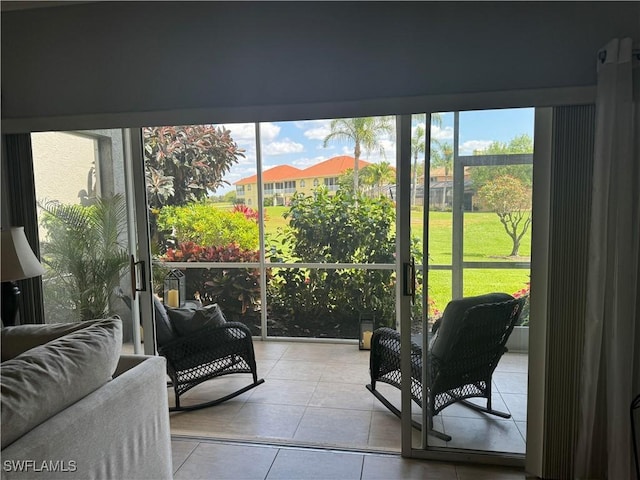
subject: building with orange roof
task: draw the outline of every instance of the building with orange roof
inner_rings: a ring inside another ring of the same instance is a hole
[[[271,203],[275,205],[286,205],[295,192],[311,195],[314,189],[320,186],[324,186],[332,192],[338,189],[338,178],[348,170],[354,168],[356,158],[344,155],[331,158],[304,169],[299,169],[289,165],[280,165],[264,171],[262,175],[262,181],[264,185],[264,197],[265,203]],[[243,202],[247,205],[253,207],[258,206],[257,175],[253,175],[235,182],[237,198],[237,202]],[[360,171],[371,163],[360,159],[358,165]]]

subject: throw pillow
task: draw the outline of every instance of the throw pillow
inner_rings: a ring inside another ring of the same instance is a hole
[[[226,320],[220,308],[216,303],[196,310],[181,308],[176,308],[168,309],[169,316],[176,331],[180,336],[186,336],[196,332],[204,327],[213,326],[220,326],[225,324]]]
[[[55,339],[45,344],[30,349],[10,360],[3,362],[0,366],[0,384],[1,448],[4,448],[46,420],[97,389],[111,379],[117,365],[122,345],[122,321],[115,317],[94,322],[86,327]]]

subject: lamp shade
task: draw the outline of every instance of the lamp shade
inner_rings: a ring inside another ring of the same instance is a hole
[[[45,270],[35,255],[28,242],[24,232],[24,227],[11,227],[10,229],[2,230],[0,242],[1,260],[0,268],[1,268],[0,278],[2,282],[9,282],[33,277],[44,274]]]

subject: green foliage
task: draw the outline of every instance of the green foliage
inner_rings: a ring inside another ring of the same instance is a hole
[[[517,178],[526,186],[531,187],[533,183],[533,169],[532,165],[498,165],[492,166],[473,167],[470,172],[471,180],[476,190],[478,190],[486,183],[491,180],[500,176],[507,175]],[[486,148],[482,150],[478,150],[474,151],[474,155],[487,155],[518,154],[533,153],[533,140],[527,133],[513,138],[507,143],[495,141]]]
[[[299,193],[292,197],[290,210],[283,215],[290,220],[285,242],[294,261],[325,263],[394,263],[395,241],[394,205],[390,200],[384,197],[373,199],[339,190],[332,196],[323,188],[317,190],[315,197],[307,197]],[[269,286],[270,304],[276,315],[287,315],[303,320],[307,324],[328,322],[329,317],[344,336],[356,336],[358,316],[362,312],[373,312],[384,323],[391,325],[395,319],[395,276],[393,271],[386,270],[340,269],[285,269],[274,270],[274,277]]]
[[[390,199],[383,197],[373,199],[367,198],[360,194],[354,196],[339,189],[335,195],[330,195],[326,189],[319,188],[313,197],[297,193],[292,197],[290,210],[283,215],[289,219],[289,242],[292,246],[291,251],[294,257],[305,262],[354,263],[392,263],[395,250],[394,236],[395,232],[395,223],[394,206]]]
[[[383,193],[383,186],[391,184],[395,184],[396,178],[396,173],[394,168],[388,162],[384,161],[378,163],[374,163],[367,166],[362,170],[362,183],[372,187],[371,192],[372,198],[376,194],[380,197]],[[375,193],[373,187],[377,188],[376,189]]]
[[[200,245],[215,246],[224,246],[235,242],[241,249],[254,250],[258,248],[258,227],[256,222],[247,218],[242,212],[231,212],[206,203],[193,203],[183,206],[169,206],[161,209],[157,218],[158,228],[175,237],[177,244],[190,241]]]
[[[187,290],[186,294],[190,298],[200,298],[204,304],[218,303],[228,318],[234,321],[238,321],[247,314],[255,313],[260,299],[259,268],[233,268],[229,269],[191,268],[186,271]],[[170,248],[160,260],[164,262],[255,262],[259,261],[259,253],[255,250],[244,249],[233,243],[222,246],[203,246],[190,242],[179,243],[176,249]]]
[[[109,313],[109,298],[114,288],[118,285],[128,263],[127,238],[120,233],[126,231],[126,205],[123,195],[116,195],[111,198],[96,198],[92,206],[62,204],[56,201],[48,201],[38,205],[44,210],[42,225],[46,231],[46,238],[42,243],[42,260],[47,269],[43,282],[49,311],[48,317],[59,321],[84,320],[102,318]]]
[[[149,204],[151,208],[158,208],[167,205],[181,205],[206,198],[210,191],[215,191],[220,185],[229,183],[222,179],[233,164],[237,163],[239,157],[244,157],[244,152],[231,137],[229,130],[209,125],[193,125],[191,126],[147,127],[143,129],[145,161]]]

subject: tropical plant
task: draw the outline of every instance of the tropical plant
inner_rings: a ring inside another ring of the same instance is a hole
[[[383,135],[391,135],[393,132],[392,117],[388,116],[378,117],[350,118],[332,120],[330,124],[330,133],[326,135],[322,144],[326,148],[331,140],[354,143],[354,163],[353,178],[354,192],[357,192],[359,188],[359,162],[363,148],[367,153],[377,149],[384,158],[385,153],[383,146],[380,140]]]
[[[374,187],[377,189],[376,193],[378,196],[382,195],[382,190],[384,185],[395,184],[395,170],[388,162],[384,161],[377,163],[373,163],[363,168],[362,172],[363,182],[372,187],[371,192],[373,198]]]
[[[190,126],[148,127],[143,129],[146,174],[148,181],[149,205],[153,208],[159,208],[165,205],[181,205],[206,198],[208,194],[227,182],[223,178],[233,164],[237,163],[239,158],[244,156],[244,150],[238,147],[227,129],[210,125],[194,125]]]
[[[238,322],[242,317],[255,311],[259,304],[260,294],[259,269],[240,267],[238,268],[189,268],[186,272],[186,295],[191,298],[200,298],[204,304],[218,303],[227,317]],[[192,242],[179,243],[178,248],[169,248],[164,256],[159,259],[164,262],[259,262],[259,251],[244,249],[233,243],[221,246],[202,246]]]
[[[46,233],[42,246],[42,261],[47,270],[44,279],[45,294],[47,299],[55,301],[55,305],[47,305],[53,310],[61,311],[76,321],[101,318],[110,313],[110,297],[114,288],[118,286],[128,264],[127,239],[122,233],[126,231],[126,205],[124,197],[119,194],[109,198],[96,198],[92,205],[63,204],[56,201],[39,202],[39,206],[44,212],[41,223]]]

